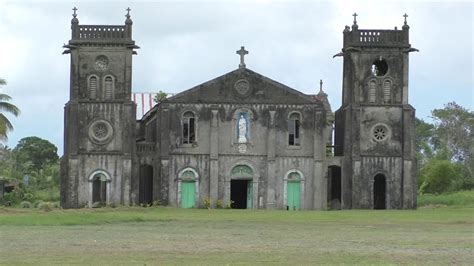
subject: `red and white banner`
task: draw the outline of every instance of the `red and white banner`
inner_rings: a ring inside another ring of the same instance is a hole
[[[137,120],[141,119],[144,115],[156,105],[155,98],[158,94],[159,93],[139,92],[135,92],[133,93],[132,94],[132,101],[136,104],[137,108],[136,113],[136,118]],[[167,93],[168,98],[174,95],[175,94]]]
[[[137,93],[132,93],[132,101],[136,103],[137,108],[136,113],[136,117],[137,119],[141,119],[145,113],[146,113],[153,108],[156,104],[154,100],[156,96],[159,93],[157,93],[135,92]]]

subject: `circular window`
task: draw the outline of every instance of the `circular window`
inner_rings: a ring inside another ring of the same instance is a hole
[[[374,126],[372,130],[372,136],[375,141],[380,142],[386,140],[389,136],[390,133],[388,127],[384,125],[379,125],[381,124]]]
[[[109,60],[108,59],[106,56],[100,55],[102,56],[98,56],[95,61],[95,69],[99,71],[104,71],[108,69]]]
[[[104,120],[97,120],[92,123],[89,127],[89,137],[91,141],[97,144],[104,144],[108,142],[112,139],[113,133],[113,129],[110,123]]]
[[[236,81],[236,83],[234,85],[235,90],[239,96],[247,96],[250,94],[251,90],[250,85],[248,81],[244,79],[243,79]]]
[[[388,69],[388,65],[386,61],[384,59],[380,58],[380,59],[375,60],[372,65],[371,71],[374,76],[379,76],[377,77],[383,76],[387,73]]]

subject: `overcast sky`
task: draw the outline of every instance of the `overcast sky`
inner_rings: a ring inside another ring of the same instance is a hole
[[[22,137],[37,136],[50,141],[59,147],[59,154],[63,154],[63,108],[69,97],[69,55],[62,55],[62,45],[70,39],[70,21],[73,6],[77,6],[80,24],[124,24],[125,9],[130,6],[133,23],[133,38],[140,47],[133,63],[133,92],[156,92],[160,90],[177,93],[236,69],[239,63],[239,56],[234,52],[243,45],[250,53],[246,57],[247,68],[308,94],[317,93],[320,79],[324,80],[324,90],[328,93],[333,110],[340,106],[342,82],[342,58],[331,58],[342,49],[343,26],[352,24],[352,13],[357,12],[359,29],[392,29],[403,25],[403,14],[407,12],[410,29],[410,43],[421,52],[410,54],[409,101],[417,110],[417,117],[428,119],[433,108],[440,108],[447,102],[454,101],[470,109],[474,109],[473,80],[473,18],[474,6],[472,1],[261,1],[61,1],[38,1],[0,0],[0,77],[7,80],[8,85],[0,88],[0,92],[9,94],[23,113],[17,118],[10,117],[15,129],[9,136],[8,145],[13,148]]]

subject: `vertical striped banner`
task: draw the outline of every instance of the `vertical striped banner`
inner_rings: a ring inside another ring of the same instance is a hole
[[[145,113],[146,113],[153,108],[156,104],[154,101],[155,96],[159,93],[136,92],[137,93],[133,92],[135,93],[132,93],[132,100],[136,105],[137,108],[136,113],[136,118],[137,120],[142,118]]]
[[[136,119],[138,120],[142,118],[144,114],[145,114],[150,110],[157,104],[154,100],[158,93],[140,92],[136,92],[132,93],[132,101],[136,104],[137,108],[136,113]],[[175,94],[167,93],[168,98],[174,95]]]

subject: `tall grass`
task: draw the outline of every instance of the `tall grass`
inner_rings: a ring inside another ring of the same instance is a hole
[[[437,194],[424,194],[418,196],[418,206],[435,205],[461,206],[474,206],[474,189],[469,191],[461,191],[455,192],[436,195]]]

